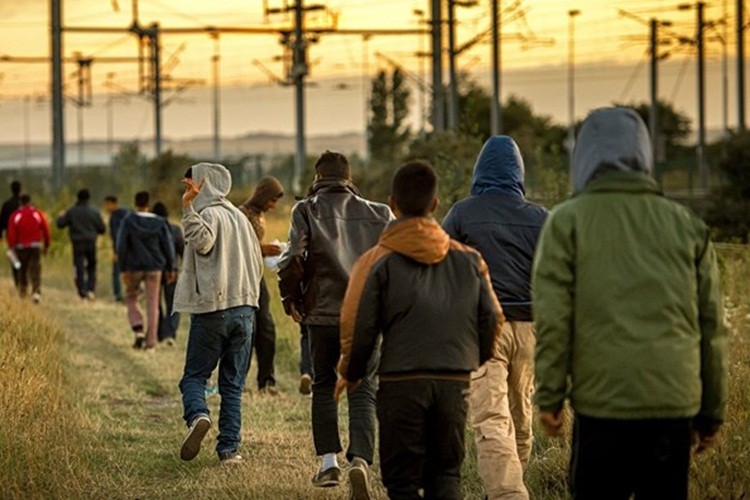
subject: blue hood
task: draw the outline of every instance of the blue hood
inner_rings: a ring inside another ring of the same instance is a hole
[[[499,191],[509,194],[516,194],[523,197],[525,193],[524,184],[524,163],[519,148],[513,139],[507,136],[493,136],[486,141],[479,155],[475,164],[472,183],[471,194],[478,195],[493,191]]]

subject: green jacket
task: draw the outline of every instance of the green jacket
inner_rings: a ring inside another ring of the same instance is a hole
[[[696,424],[715,430],[722,421],[727,396],[726,381],[727,336],[723,324],[722,294],[716,256],[706,225],[686,208],[663,197],[654,179],[641,171],[604,171],[585,184],[578,194],[553,210],[542,231],[533,269],[533,295],[537,333],[535,402],[544,412],[560,410],[566,395],[576,411],[589,417],[619,419],[680,418],[697,416]]]

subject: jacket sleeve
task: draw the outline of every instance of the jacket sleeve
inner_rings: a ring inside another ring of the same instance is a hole
[[[118,229],[116,240],[116,251],[118,263],[121,270],[127,270],[127,257],[129,252],[127,252],[128,242],[127,244],[128,236],[128,231],[126,225],[127,220],[123,220]]]
[[[341,353],[338,369],[341,377],[349,381],[357,381],[364,377],[367,371],[367,366],[377,342],[378,336],[381,330],[380,324],[382,296],[380,283],[377,276],[373,271],[373,265],[388,252],[381,247],[376,247],[359,258],[353,268],[342,305],[340,319],[340,331]]]
[[[49,248],[51,241],[51,235],[49,226],[47,218],[43,212],[39,211],[39,213],[41,220],[41,228],[42,236],[44,244],[44,249]]]
[[[161,241],[162,251],[166,258],[165,271],[171,271],[176,270],[175,245],[172,235],[172,231],[169,223],[165,220],[163,225]]]
[[[6,231],[6,236],[7,240],[8,248],[12,248],[17,244],[16,226],[13,222],[12,217],[12,212],[8,218],[7,222]]]
[[[95,228],[97,233],[102,235],[106,233],[106,226],[102,217],[98,210],[94,209],[94,216]]]
[[[310,231],[308,223],[303,214],[304,207],[298,203],[292,211],[292,217],[288,240],[288,245],[280,257],[278,264],[279,287],[282,301],[287,302],[298,303],[301,299],[305,262],[307,258]]]
[[[701,333],[701,365],[702,397],[701,408],[694,420],[694,427],[701,433],[710,434],[716,431],[722,423],[727,399],[727,389],[728,337],[724,322],[720,274],[715,249],[708,236],[708,231],[704,226],[705,242],[697,263],[697,275],[699,318]]]
[[[216,241],[216,232],[210,210],[203,210],[200,214],[196,212],[191,203],[184,211],[182,222],[184,230],[185,242],[193,247],[198,254],[205,255],[211,251]]]
[[[480,346],[480,365],[483,364],[492,357],[500,337],[504,320],[504,315],[500,304],[495,293],[491,283],[488,267],[482,257],[478,255],[479,263],[480,295],[479,299],[478,318],[479,348]]]
[[[574,324],[575,246],[572,227],[566,227],[559,214],[549,216],[542,230],[533,267],[532,289],[537,337],[535,356],[535,367],[536,389],[534,400],[542,411],[555,413],[561,409],[566,395]]]
[[[182,230],[179,226],[174,225],[172,228],[173,229],[172,233],[174,244],[175,252],[176,256],[183,257],[184,253],[185,243],[183,235]]]
[[[56,226],[61,229],[69,225],[70,221],[69,211],[70,210],[66,211],[56,219]]]
[[[453,239],[459,241],[463,241],[460,236],[459,225],[459,219],[457,213],[458,211],[454,205],[449,211],[443,220],[442,225],[443,230]]]

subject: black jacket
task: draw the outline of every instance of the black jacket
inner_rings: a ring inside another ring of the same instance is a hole
[[[2,208],[0,212],[0,238],[7,231],[8,223],[11,214],[21,206],[20,196],[13,196],[7,200],[3,203]]]
[[[99,211],[91,207],[87,201],[79,201],[56,220],[56,224],[58,228],[62,228],[69,227],[69,237],[72,242],[95,242],[97,235],[106,233],[106,227]]]
[[[136,212],[128,215],[122,222],[117,239],[117,254],[121,271],[169,271],[176,270],[175,248],[172,236],[172,231],[167,221],[162,217],[150,213]]]
[[[341,344],[342,354],[339,370],[343,378],[352,381],[358,380],[365,375],[367,363],[375,347],[378,335],[382,334],[381,354],[379,372],[381,378],[454,376],[468,379],[468,374],[490,358],[498,338],[503,320],[502,310],[491,287],[487,266],[477,251],[450,239],[433,218],[402,218],[391,224],[381,237],[378,245],[358,260],[353,270],[341,313]]]
[[[109,228],[110,236],[112,240],[113,247],[116,248],[117,244],[117,237],[121,224],[125,217],[131,213],[129,209],[123,208],[118,208],[110,214],[109,221]]]
[[[532,321],[531,272],[534,254],[540,232],[548,213],[546,209],[525,200],[523,182],[524,171],[523,160],[513,140],[505,136],[495,136],[488,140],[480,153],[475,166],[471,197],[461,200],[453,206],[443,221],[443,227],[451,237],[478,250],[487,263],[495,292],[501,303],[506,319],[513,321]]]
[[[342,179],[324,178],[313,185],[309,195],[294,206],[289,234],[289,243],[279,261],[279,284],[282,300],[285,304],[293,303],[304,316],[303,323],[317,325],[338,325],[340,309],[352,267],[358,257],[377,243],[379,235],[393,216],[388,206],[366,200],[361,197],[351,182]]]

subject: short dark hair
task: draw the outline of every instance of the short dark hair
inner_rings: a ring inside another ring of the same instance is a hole
[[[104,198],[106,202],[117,203],[118,203],[118,197],[114,195],[109,195]]]
[[[86,201],[90,199],[90,192],[86,188],[79,190],[77,194],[77,199],[80,201]]]
[[[11,182],[10,187],[12,194],[16,195],[20,194],[22,187],[20,182],[16,180]]]
[[[165,204],[159,201],[154,203],[152,207],[151,212],[156,215],[166,218],[168,218],[168,210]]]
[[[411,161],[401,166],[395,173],[392,181],[391,194],[398,207],[404,215],[413,216],[423,216],[427,214],[437,194],[438,183],[436,174],[430,164],[424,161]]]
[[[333,177],[347,179],[351,179],[351,170],[348,158],[340,153],[326,150],[318,159],[315,164],[316,173],[322,177]]]
[[[134,199],[136,207],[146,207],[149,205],[150,197],[149,193],[146,191],[141,191],[136,193]]]
[[[21,194],[20,200],[22,204],[28,204],[31,200],[31,196],[28,194],[23,194],[22,196]]]

